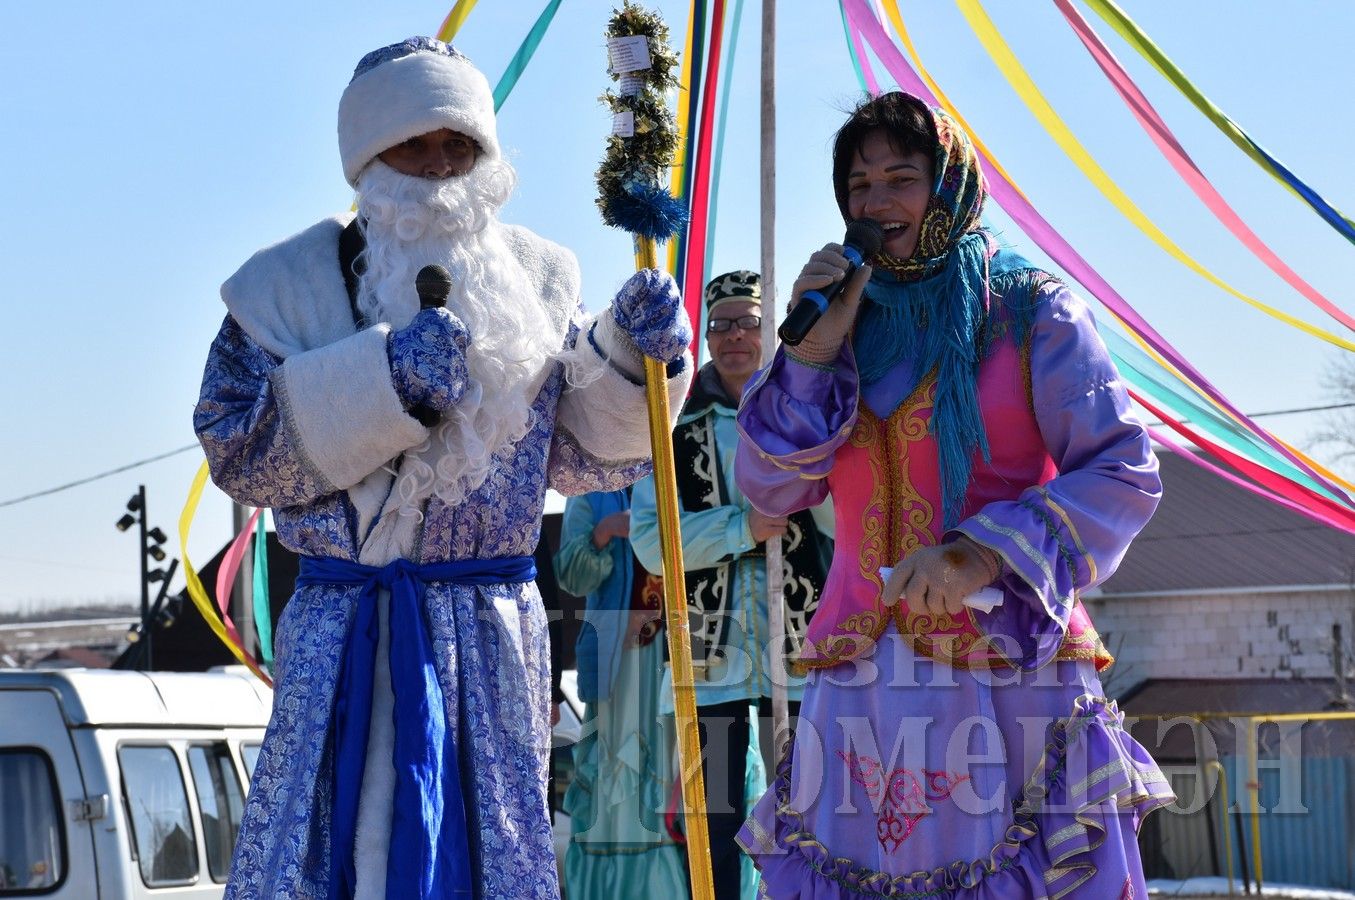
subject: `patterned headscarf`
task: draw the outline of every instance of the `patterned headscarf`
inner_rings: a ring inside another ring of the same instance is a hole
[[[942,110],[928,109],[936,134],[933,187],[913,257],[903,260],[878,254],[852,339],[862,385],[875,385],[907,358],[913,367],[886,389],[899,400],[924,378],[934,374],[938,383],[929,428],[938,445],[945,528],[958,523],[976,454],[989,459],[989,446],[979,407],[976,385],[978,369],[992,345],[991,299],[998,298],[1018,346],[1028,339],[1036,290],[1048,277],[1014,252],[999,248],[995,239],[981,228],[981,216],[987,189],[974,146],[964,131]]]
[[[911,259],[903,260],[880,253],[874,263],[889,270],[902,280],[918,280],[943,265],[947,254],[965,235],[978,230],[987,193],[987,185],[979,165],[977,153],[967,134],[942,110],[929,108],[938,138],[933,161],[934,177],[931,194],[919,233],[918,244]]]

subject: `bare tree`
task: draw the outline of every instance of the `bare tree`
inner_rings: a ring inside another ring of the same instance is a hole
[[[1339,463],[1349,463],[1355,461],[1355,353],[1343,352],[1330,360],[1323,373],[1322,384],[1324,394],[1334,403],[1350,405],[1330,410],[1324,415],[1322,427],[1312,437],[1313,443],[1328,445],[1333,448],[1332,459]]]

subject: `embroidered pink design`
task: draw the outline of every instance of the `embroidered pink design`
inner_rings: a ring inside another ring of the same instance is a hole
[[[924,784],[910,768],[895,768],[886,775],[881,761],[870,757],[836,751],[845,764],[852,780],[863,787],[877,812],[877,838],[886,852],[895,852],[911,834],[917,823],[933,811],[926,800],[940,801],[948,799],[957,786],[971,776],[923,769]]]
[[[1127,876],[1125,882],[1121,895],[1119,900],[1135,900],[1136,895],[1132,879],[1132,876]]]

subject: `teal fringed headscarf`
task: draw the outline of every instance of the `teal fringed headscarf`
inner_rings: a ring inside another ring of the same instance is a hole
[[[904,261],[881,254],[872,261],[874,269],[852,339],[862,385],[874,385],[904,359],[913,359],[909,387],[935,371],[938,385],[929,430],[938,443],[944,528],[958,524],[976,450],[990,460],[988,441],[980,413],[976,383],[979,366],[988,351],[997,317],[990,314],[993,297],[1004,306],[1018,347],[1027,341],[1033,319],[1035,292],[1049,277],[1013,251],[999,250],[994,239],[979,227],[986,189],[975,150],[965,133],[941,110],[931,110],[938,137],[934,158],[934,183],[914,256]]]

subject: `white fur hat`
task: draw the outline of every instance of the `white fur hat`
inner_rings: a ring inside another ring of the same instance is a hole
[[[359,63],[339,105],[338,132],[341,159],[346,179],[355,188],[359,174],[380,153],[410,138],[446,127],[474,138],[482,154],[496,159],[500,154],[496,133],[493,96],[485,76],[462,54],[441,41],[425,37],[414,37],[367,54]]]

